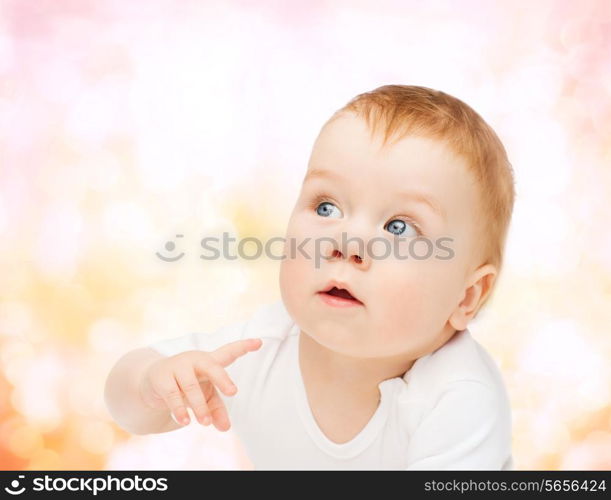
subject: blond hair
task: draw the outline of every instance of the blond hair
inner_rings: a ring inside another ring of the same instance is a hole
[[[365,119],[373,137],[382,126],[384,146],[394,135],[397,142],[408,135],[416,135],[442,140],[456,154],[464,158],[480,188],[480,211],[482,215],[482,244],[480,256],[483,264],[491,263],[500,271],[502,265],[504,247],[513,209],[515,195],[513,170],[503,145],[493,129],[466,103],[444,92],[420,86],[396,85],[385,85],[368,92],[357,95],[331,117],[327,124],[347,111]]]

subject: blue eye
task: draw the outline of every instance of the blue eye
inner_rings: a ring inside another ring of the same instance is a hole
[[[329,202],[323,202],[318,205],[318,206],[316,210],[317,214],[324,217],[329,217],[332,212],[332,207],[336,208],[339,211],[335,205]]]
[[[405,221],[401,219],[394,219],[388,223],[386,227],[391,233],[401,237],[406,228],[411,227],[413,228],[413,235],[418,235],[418,231],[413,224],[409,224]]]

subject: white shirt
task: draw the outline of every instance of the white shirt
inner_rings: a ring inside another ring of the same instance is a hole
[[[148,346],[167,356],[190,350],[212,351],[227,343],[244,338],[262,338],[262,346],[256,351],[247,353],[225,369],[239,389],[235,396],[227,396],[217,390],[226,406],[232,427],[256,469],[323,470],[357,469],[362,470],[451,470],[472,469],[504,470],[513,468],[511,445],[511,409],[500,371],[492,358],[467,330],[460,331],[439,349],[416,360],[404,376],[387,379],[378,384],[381,396],[378,407],[366,426],[351,440],[341,444],[331,441],[320,429],[311,412],[298,362],[299,329],[280,300],[260,307],[250,319],[223,327],[211,333],[194,333],[153,343]]]

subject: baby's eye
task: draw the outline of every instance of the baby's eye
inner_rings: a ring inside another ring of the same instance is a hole
[[[388,229],[391,233],[399,236],[402,235],[406,228],[411,227],[413,232],[412,236],[418,236],[418,231],[414,224],[409,224],[405,221],[401,219],[393,219],[386,225],[385,229]]]
[[[318,215],[325,217],[329,217],[330,215],[333,211],[333,207],[337,209],[337,210],[341,215],[341,212],[333,203],[329,202],[323,202],[318,205],[317,210],[316,210]]]

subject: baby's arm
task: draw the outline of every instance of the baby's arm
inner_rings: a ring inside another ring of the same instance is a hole
[[[408,447],[408,463],[407,470],[501,470],[511,459],[511,416],[509,407],[499,393],[491,387],[479,381],[464,380],[451,383],[434,404],[431,411],[425,416],[412,435]]]
[[[168,432],[182,427],[171,418],[171,411],[167,408],[154,409],[148,406],[142,401],[139,389],[143,374],[150,365],[165,356],[149,348],[142,348],[130,351],[119,359],[110,372],[106,381],[104,394],[106,405],[113,419],[124,429],[133,434],[144,434]]]
[[[198,421],[204,425],[212,423],[221,431],[229,430],[230,424],[227,411],[216,387],[227,396],[233,396],[238,389],[224,369],[238,358],[261,347],[261,339],[244,339],[231,342],[209,352],[199,349],[192,349],[169,356],[154,353],[148,348],[131,351],[113,367],[107,381],[105,396],[107,405],[115,420],[127,430],[136,434],[158,433],[176,429],[181,425],[173,423],[170,419],[188,424],[187,404],[192,408]]]

